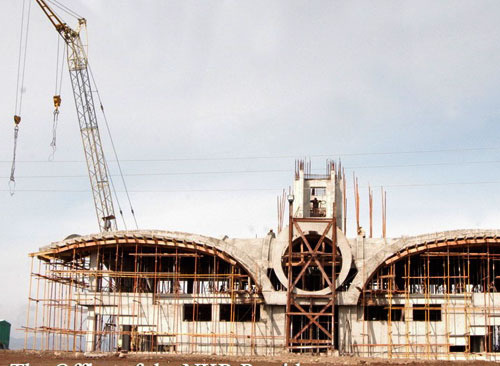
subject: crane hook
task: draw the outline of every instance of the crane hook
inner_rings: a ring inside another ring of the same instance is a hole
[[[58,122],[59,108],[61,105],[61,96],[59,95],[54,95],[53,98],[54,106],[55,108],[53,114],[54,115],[53,120],[53,126],[52,131],[53,137],[51,142],[50,145],[52,149],[52,153],[49,156],[49,161],[53,161],[56,150],[56,135]]]
[[[53,100],[55,109],[58,110],[58,109],[61,105],[61,96],[59,95],[54,95]]]
[[[10,195],[13,196],[15,192],[15,188],[16,184],[15,179],[15,169],[16,155],[17,143],[18,137],[19,125],[21,121],[21,117],[17,115],[14,115],[14,121],[15,125],[14,130],[14,139],[13,156],[11,169],[11,173],[9,183],[9,187]]]

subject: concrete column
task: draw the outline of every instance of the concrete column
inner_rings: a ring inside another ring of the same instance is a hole
[[[356,239],[356,250],[355,257],[356,255],[356,260],[363,261],[365,256],[365,252],[364,248],[365,244],[365,239],[364,235],[358,235]]]
[[[94,251],[90,253],[90,271],[95,271],[98,269],[97,265],[98,265],[97,261],[98,261],[97,253],[98,252]],[[90,277],[89,275],[90,287],[90,291],[93,292],[97,292],[97,287],[98,281],[96,276],[91,275]]]
[[[95,308],[93,307],[89,307],[88,309],[87,320],[87,333],[85,337],[85,352],[93,352],[95,349],[95,333],[96,321]]]

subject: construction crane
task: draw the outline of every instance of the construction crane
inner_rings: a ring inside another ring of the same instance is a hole
[[[67,45],[67,58],[68,66],[84,150],[99,227],[101,232],[118,230],[115,216],[111,191],[108,170],[103,150],[97,119],[90,77],[87,53],[80,36],[80,32],[86,25],[86,20],[82,18],[78,19],[78,26],[76,30],[70,27],[60,19],[44,0],[36,0],[36,1]],[[60,96],[56,95],[54,99],[54,104],[57,109],[61,102]]]

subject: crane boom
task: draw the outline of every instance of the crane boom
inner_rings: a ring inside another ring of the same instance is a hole
[[[35,0],[64,40],[68,47],[67,57],[68,65],[77,114],[84,150],[99,227],[101,232],[117,230],[117,226],[109,180],[109,176],[98,126],[91,82],[89,76],[87,55],[80,36],[80,27],[85,26],[86,22],[84,18],[78,19],[78,30],[74,30],[61,20],[47,4],[44,0]]]

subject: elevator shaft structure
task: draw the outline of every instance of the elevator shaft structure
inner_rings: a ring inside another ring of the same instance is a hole
[[[78,28],[74,30],[61,20],[47,4],[44,0],[36,0],[36,1],[67,45],[67,58],[68,66],[79,124],[95,207],[99,226],[101,232],[118,230],[115,216],[109,178],[108,169],[105,158],[98,126],[92,87],[90,78],[87,53],[80,37],[80,32],[86,25],[86,20],[81,17],[78,21]]]

